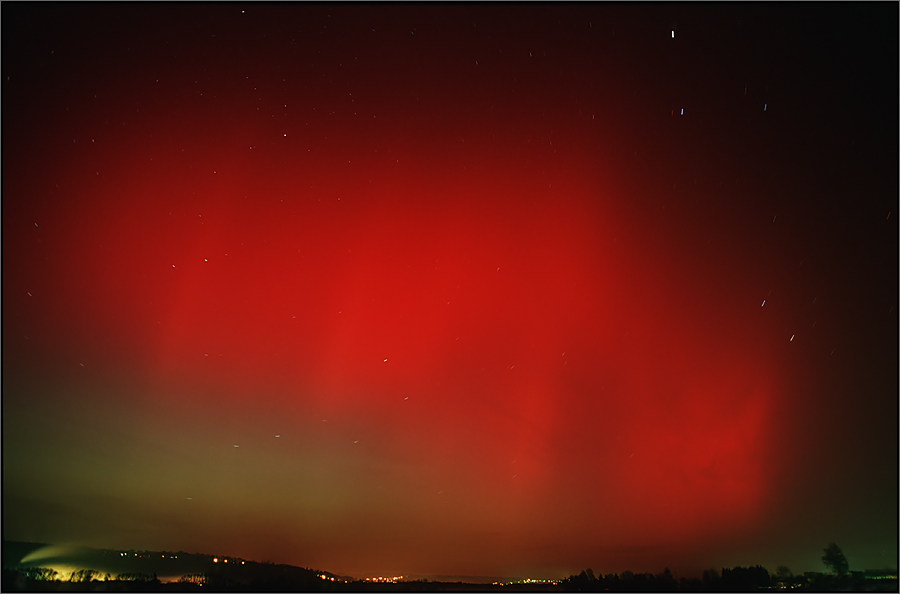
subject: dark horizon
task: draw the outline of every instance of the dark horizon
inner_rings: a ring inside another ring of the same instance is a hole
[[[3,569],[23,571],[38,568],[58,570],[58,579],[65,581],[73,571],[92,569],[98,571],[95,580],[114,579],[118,576],[152,576],[163,584],[172,582],[189,575],[213,575],[219,570],[227,571],[229,562],[241,569],[247,564],[274,568],[280,567],[267,560],[247,559],[220,553],[204,553],[180,551],[109,550],[40,543],[17,542],[3,540]],[[580,577],[576,574],[551,578],[538,578],[534,576],[411,575],[389,576],[348,576],[336,574],[326,569],[294,565],[296,569],[313,572],[319,578],[345,584],[353,582],[388,585],[415,582],[461,583],[465,585],[502,585],[565,586]],[[683,574],[666,567],[658,571],[645,573],[660,576],[668,572],[681,589],[689,590],[693,587],[708,586],[709,572],[714,571],[720,577],[733,569],[709,567],[697,575]],[[792,577],[833,574],[832,568],[823,563],[820,570],[789,572]],[[893,572],[896,581],[897,568],[850,568],[853,574],[867,574]],[[603,573],[594,574],[591,568],[581,571],[582,579],[604,579]],[[788,568],[781,566],[774,570],[766,569],[772,580],[783,579],[775,576]],[[607,573],[605,577],[635,574],[627,570]],[[748,563],[734,568],[754,566]]]
[[[3,532],[5,538],[110,548],[228,551],[243,558],[319,567],[344,575],[519,575],[536,578],[623,571],[688,573],[747,564],[815,571],[827,543],[839,542],[852,568],[896,567],[898,552],[898,34],[897,3],[761,4],[134,4],[2,3]]]

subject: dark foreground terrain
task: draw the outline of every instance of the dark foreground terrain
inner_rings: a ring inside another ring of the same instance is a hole
[[[677,578],[667,569],[657,574],[625,572],[619,574],[595,575],[590,569],[557,581],[515,580],[490,583],[468,583],[460,581],[401,580],[388,582],[370,581],[297,566],[251,561],[231,556],[163,551],[116,550],[64,547],[46,544],[3,541],[2,592],[467,592],[712,592],[813,591],[898,592],[897,571],[849,571],[844,567],[843,576],[816,572],[794,575],[785,567],[779,567],[777,575],[760,566],[711,569],[704,572],[702,579]]]
[[[821,592],[825,591],[898,592],[898,579],[874,579],[857,576],[847,576],[843,579],[832,576],[809,579],[802,576],[794,579],[793,583],[776,582],[763,585],[716,583],[685,579],[664,583],[647,577],[629,576],[624,580],[618,575],[619,587],[606,589],[603,579],[587,584],[579,583],[576,575],[554,583],[475,584],[458,582],[418,581],[407,581],[392,583],[375,583],[357,580],[349,581],[333,581],[300,576],[291,571],[279,572],[247,582],[234,582],[221,575],[189,576],[177,581],[163,582],[152,576],[128,576],[113,579],[65,580],[48,580],[37,577],[28,577],[30,572],[3,569],[2,592],[352,592],[600,592],[604,591],[637,592],[699,592],[800,591]]]

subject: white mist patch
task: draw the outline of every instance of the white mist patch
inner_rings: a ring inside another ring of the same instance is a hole
[[[49,561],[71,561],[73,557],[86,554],[90,550],[85,547],[74,545],[48,545],[35,550],[30,553],[21,559],[20,564],[37,565]]]

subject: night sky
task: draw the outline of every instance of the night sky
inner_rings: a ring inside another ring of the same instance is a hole
[[[898,565],[898,4],[630,5],[559,4],[499,5],[26,4],[2,3],[3,536],[7,539],[106,547],[216,553],[322,569],[351,576],[427,574],[562,577],[591,566],[595,573],[672,569],[677,577],[740,564],[822,571],[822,548],[834,540],[855,570]]]

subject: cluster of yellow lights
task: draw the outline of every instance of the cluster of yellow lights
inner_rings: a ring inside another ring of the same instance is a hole
[[[329,580],[333,582],[337,581],[335,577],[330,577],[330,578],[323,574],[320,574],[319,577],[323,580]],[[345,580],[344,583],[346,583]]]
[[[213,560],[214,563],[218,563],[219,561],[218,557],[214,557]],[[223,563],[228,563],[230,559],[224,558],[223,559]],[[241,560],[240,559],[240,564],[243,565],[245,564],[245,561]],[[234,565],[235,564],[236,564],[238,560],[232,560]]]
[[[526,579],[509,582],[493,582],[493,585],[498,586],[502,586],[518,584],[547,584],[558,585],[559,581],[560,580],[538,579],[526,578]]]
[[[365,578],[365,581],[369,582],[380,583],[395,583],[403,579],[402,574],[401,576],[391,577],[379,577]]]

